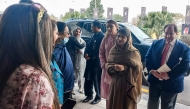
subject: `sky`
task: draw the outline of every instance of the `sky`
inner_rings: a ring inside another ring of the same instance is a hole
[[[101,5],[102,3],[105,11],[103,16],[107,17],[107,9],[108,7],[112,7],[113,9],[113,14],[118,14],[123,15],[123,7],[128,7],[129,9],[129,22],[131,21],[133,17],[135,17],[141,13],[141,7],[146,7],[146,13],[153,11],[161,11],[162,7],[162,6],[166,6],[168,11],[170,12],[177,13],[181,13],[185,15],[186,9],[186,5],[190,4],[189,3],[189,0],[101,0]],[[63,15],[70,10],[69,9],[69,8],[73,8],[75,10],[80,11],[80,8],[88,8],[91,0],[32,0],[35,2],[41,3],[48,11],[49,14],[52,14],[56,16],[56,17],[60,17],[61,13]],[[0,11],[4,11],[7,7],[11,5],[19,2],[19,0],[0,0]]]

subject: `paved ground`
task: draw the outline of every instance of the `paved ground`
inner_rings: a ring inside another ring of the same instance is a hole
[[[190,76],[186,77],[184,79],[184,91],[183,92],[178,94],[177,101],[177,103],[180,103],[185,105],[190,106],[190,98],[189,100],[190,96]],[[148,90],[149,92],[148,87],[144,86],[143,87],[142,91],[147,93],[144,93],[148,95]]]
[[[77,103],[75,107],[73,108],[76,109],[106,109],[106,104],[105,99],[102,99],[101,102],[95,105],[91,105],[89,101],[89,103],[82,103],[81,101],[85,98],[84,94],[82,94],[78,93],[78,89],[76,85],[75,86],[75,95],[73,97],[77,99]],[[138,109],[147,109],[147,104],[148,96],[147,94],[143,94],[141,100],[138,104]],[[176,106],[176,108],[174,109],[190,109],[190,106],[188,106],[181,104],[177,103]]]
[[[184,83],[184,91],[178,95],[177,102],[180,103],[190,106],[190,76],[186,77],[185,76]],[[190,109],[190,108],[189,107],[189,109]]]

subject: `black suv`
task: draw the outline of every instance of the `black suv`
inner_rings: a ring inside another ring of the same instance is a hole
[[[144,68],[144,72],[142,76],[143,76],[143,83],[144,85],[148,85],[148,83],[146,79],[148,73],[147,72],[145,65],[145,56],[147,51],[152,43],[153,39],[151,38],[141,30],[141,29],[134,25],[127,23],[122,23],[118,22],[119,28],[128,28],[131,32],[132,37],[133,41],[133,45],[139,50],[141,55],[142,61]],[[87,42],[88,42],[92,35],[93,34],[91,30],[91,25],[92,21],[95,21],[92,19],[70,19],[66,21],[65,21],[70,27],[71,25],[71,29],[73,30],[77,27],[83,28],[82,29],[82,35],[81,37]],[[106,22],[108,21],[104,20],[99,20],[102,24],[102,28],[101,28],[104,33],[106,32]]]

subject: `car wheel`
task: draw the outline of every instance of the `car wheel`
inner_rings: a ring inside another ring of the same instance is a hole
[[[143,62],[143,67],[142,80],[142,84],[146,86],[149,86],[149,84],[147,80],[148,78],[148,70],[147,70],[145,62]]]

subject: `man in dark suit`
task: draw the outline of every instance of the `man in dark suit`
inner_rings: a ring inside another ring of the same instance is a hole
[[[84,103],[90,101],[92,98],[93,100],[93,85],[96,93],[96,95],[94,99],[91,103],[92,104],[97,104],[101,99],[100,94],[100,90],[101,72],[102,72],[100,64],[99,53],[99,48],[102,40],[104,36],[104,34],[101,30],[101,22],[100,22],[96,20],[92,22],[92,28],[91,26],[92,31],[94,34],[88,44],[85,50],[84,56],[85,54],[85,59],[87,60],[86,67],[84,75],[85,79],[84,86],[84,90],[86,98],[83,101]]]
[[[184,89],[184,77],[185,71],[186,73],[189,68],[190,60],[190,50],[188,46],[182,42],[176,39],[177,31],[177,26],[174,24],[168,24],[164,27],[165,37],[165,38],[158,40],[154,41],[153,43],[147,52],[146,57],[146,66],[148,70],[149,74],[148,80],[150,84],[149,91],[148,109],[158,109],[159,107],[159,99],[161,96],[161,109],[174,109],[178,93],[182,92]],[[158,69],[165,64],[172,70],[168,72],[158,72],[157,69]]]

